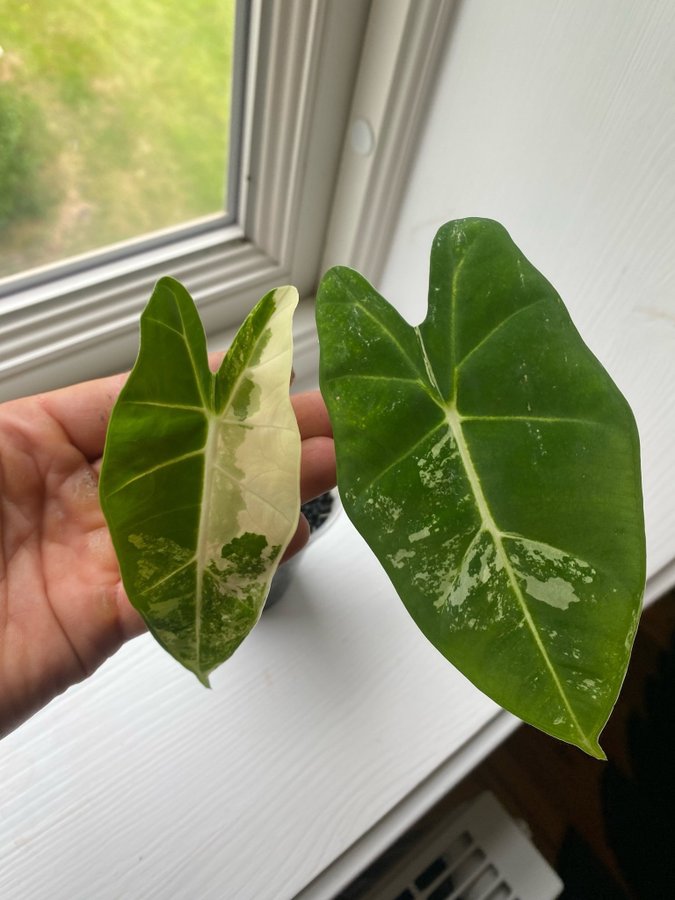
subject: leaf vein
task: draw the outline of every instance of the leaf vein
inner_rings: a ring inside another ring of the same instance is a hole
[[[295,434],[297,429],[291,426],[285,426],[263,422],[255,422],[248,419],[244,419],[240,421],[219,417],[219,423],[231,426],[232,427],[241,427],[246,429],[257,428],[262,428],[274,430],[290,432]]]
[[[435,391],[438,397],[437,403],[442,400],[442,395],[437,381],[435,375],[420,328],[416,326],[414,329],[421,351],[428,379],[432,387]]]
[[[459,414],[458,417],[461,422],[474,421],[501,422],[537,422],[559,424],[566,424],[570,423],[575,424],[589,425],[601,428],[604,424],[594,420],[571,417],[559,417],[537,416],[509,416],[511,415],[497,416],[467,415]]]
[[[192,564],[196,561],[196,557],[194,554],[189,560],[166,575],[161,578],[152,585],[139,591],[139,595],[147,594],[154,590],[162,584],[169,580]]]
[[[203,406],[186,404],[166,403],[158,401],[132,400],[125,400],[124,402],[129,405],[147,406],[161,408],[173,409],[185,411],[192,411],[204,413],[206,412]]]
[[[491,513],[477,472],[473,463],[468,446],[464,438],[460,418],[454,410],[449,409],[447,420],[454,437],[475,498],[477,508],[483,522],[483,527],[491,536],[497,553],[500,557],[512,591],[521,609],[523,616],[547,670],[573,725],[580,735],[585,746],[592,750],[592,744],[581,727],[540,635],[519,584],[510,559],[503,545],[503,534],[497,526]]]
[[[292,524],[292,520],[265,496],[256,491],[246,483],[237,478],[235,475],[216,463],[214,468],[219,471],[240,488],[254,496],[274,511],[278,513],[289,526]]]
[[[390,463],[375,476],[364,488],[360,489],[359,493],[364,494],[371,490],[372,487],[394,467],[411,455],[418,446],[430,437],[437,431],[446,425],[445,421],[441,421],[433,428],[426,432],[402,454]]]
[[[113,490],[109,492],[109,497],[120,492],[133,483],[155,472],[172,465],[190,458],[200,455],[204,453],[204,448],[198,450],[189,452],[162,462],[134,476]]]
[[[144,321],[151,322],[172,332],[176,334],[184,340],[185,339],[185,335],[184,331],[180,331],[167,323],[165,321],[148,316],[144,316]]]
[[[450,324],[450,363],[452,371],[452,380],[451,391],[452,403],[456,402],[457,392],[457,370],[456,359],[457,353],[456,340],[457,336],[456,329],[456,314],[458,287],[459,277],[467,258],[471,252],[471,248],[476,244],[472,244],[466,251],[454,270],[451,285],[451,301]]]
[[[542,297],[515,310],[503,319],[495,326],[473,347],[464,356],[455,366],[455,372],[457,373],[461,367],[468,359],[488,342],[504,327],[513,319],[520,315],[523,312],[549,299],[546,297]]]
[[[354,301],[355,306],[360,307],[364,314],[369,318],[385,333],[389,336],[391,340],[397,348],[407,365],[412,366],[413,370],[415,368],[411,361],[410,356],[400,343],[398,339],[389,328],[384,325],[379,319],[375,317],[369,309],[359,300]]]
[[[183,328],[183,339],[187,349],[198,390],[202,400],[203,404],[206,409],[211,409],[213,405],[212,398],[207,398],[204,394],[203,385],[200,377],[200,373],[194,357],[192,343],[188,338],[183,315],[183,311],[179,303],[177,304],[179,314]],[[206,369],[210,380],[213,394],[213,385],[214,381],[207,364]]]

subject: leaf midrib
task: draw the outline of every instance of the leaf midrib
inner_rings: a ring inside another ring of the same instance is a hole
[[[485,531],[490,535],[509,582],[512,591],[520,607],[525,622],[548,671],[556,691],[559,695],[573,725],[581,739],[581,743],[595,756],[596,750],[578,720],[533,619],[508,555],[503,544],[504,535],[497,526],[491,512],[465,438],[462,424],[463,418],[457,410],[458,365],[455,345],[456,333],[454,328],[458,273],[467,255],[455,270],[452,286],[451,346],[452,366],[452,399],[447,403],[443,402],[422,335],[419,329],[415,329],[426,368],[433,386],[438,392],[437,404],[445,409],[445,418],[457,448],[474,497],[482,525],[480,531]]]
[[[491,512],[464,436],[460,418],[454,408],[448,404],[446,415],[446,420],[456,445],[473,493],[482,524],[480,530],[488,533],[493,541],[497,554],[507,575],[511,589],[521,609],[522,614],[541,656],[573,725],[579,734],[584,745],[594,753],[595,749],[579,722],[538,631],[522,592],[509,557],[503,545],[504,534],[498,527]]]
[[[207,540],[210,505],[209,499],[213,488],[213,481],[217,468],[215,464],[218,446],[218,430],[231,406],[232,397],[235,397],[240,384],[250,367],[250,362],[254,355],[263,334],[274,314],[278,309],[275,295],[273,311],[249,346],[245,361],[231,387],[223,399],[220,410],[215,410],[215,384],[223,369],[223,363],[217,373],[209,372],[213,400],[211,409],[204,406],[208,422],[206,439],[203,450],[204,462],[203,488],[200,506],[200,515],[198,527],[196,553],[195,622],[196,672],[198,678],[208,685],[208,675],[202,674],[201,659],[201,615],[203,603],[203,593],[204,577],[208,561],[208,545]],[[189,341],[186,334],[185,339],[194,366],[193,357]]]
[[[473,494],[482,524],[477,534],[484,531],[490,535],[524,619],[556,690],[582,743],[594,756],[598,750],[589,739],[578,720],[533,619],[503,542],[508,535],[499,529],[492,515],[465,438],[462,423],[466,421],[504,421],[574,423],[598,427],[599,423],[594,420],[571,417],[533,416],[496,416],[462,415],[457,409],[455,395],[450,402],[444,402],[437,384],[421,333],[417,327],[415,331],[424,361],[427,375],[431,384],[431,391],[424,384],[411,379],[394,379],[415,382],[436,404],[444,413],[446,425],[451,433],[456,445]],[[365,494],[393,465],[410,455],[414,448],[444,425],[440,421],[414,443],[405,453],[377,475],[361,492]],[[355,373],[341,378],[353,378],[368,377]],[[457,382],[455,366],[453,380],[455,391]]]
[[[389,379],[385,376],[373,376],[358,374],[347,374],[330,379],[331,383],[353,379],[360,379],[404,382],[414,384],[424,392],[445,415],[449,408],[453,410],[459,424],[466,422],[511,422],[555,424],[576,424],[595,427],[600,427],[601,423],[595,420],[571,417],[506,415],[501,416],[461,414],[454,406],[445,403],[424,383],[412,379],[400,378]],[[390,462],[366,485],[360,489],[360,493],[366,494],[377,481],[392,468],[412,454],[421,443],[429,438],[446,423],[441,419],[419,437],[399,456]]]
[[[207,543],[208,523],[210,512],[210,505],[207,499],[211,494],[218,443],[218,417],[211,413],[208,417],[207,438],[203,449],[204,457],[204,471],[202,496],[200,504],[200,514],[195,555],[196,564],[195,607],[195,623],[196,673],[201,680],[207,676],[202,676],[201,667],[201,614],[203,602],[203,591],[204,575],[208,561],[207,556]]]

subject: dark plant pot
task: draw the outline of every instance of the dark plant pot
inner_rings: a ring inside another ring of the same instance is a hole
[[[273,578],[268,596],[265,605],[266,609],[278,602],[291,586],[307,550],[326,533],[329,527],[338,516],[342,508],[337,489],[334,489],[302,505],[301,509],[310,524],[310,538],[306,546],[287,562],[280,566]]]

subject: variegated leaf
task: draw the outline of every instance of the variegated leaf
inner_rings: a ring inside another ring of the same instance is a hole
[[[204,331],[189,293],[173,278],[160,279],[141,319],[141,340],[138,358],[111,414],[100,480],[100,499],[111,533],[127,594],[161,645],[208,686],[208,674],[233,653],[258,620],[276,567],[296,528],[299,514],[300,437],[289,395],[292,354],[292,318],[298,294],[291,286],[270,292],[255,307],[242,326],[216,374],[209,369]]]
[[[526,721],[597,756],[603,756],[597,738],[613,706],[625,672],[638,619],[645,574],[645,548],[637,429],[628,404],[579,336],[555,290],[525,258],[501,226],[488,220],[470,219],[449,223],[439,231],[432,248],[428,314],[422,325],[413,328],[358,274],[342,267],[328,272],[316,298],[321,352],[321,384],[334,428],[340,488],[346,510],[379,558],[416,623],[438,649],[488,695]]]

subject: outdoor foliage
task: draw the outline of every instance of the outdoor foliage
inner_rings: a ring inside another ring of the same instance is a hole
[[[21,3],[0,0],[0,86],[3,106],[21,114],[24,134],[21,155],[28,146],[28,159],[6,158],[7,137],[0,148],[0,198],[10,190],[32,196],[29,208],[6,209],[0,257],[0,276],[222,211],[224,203],[229,135],[231,65],[235,0],[102,0],[92,3],[81,0],[33,0]],[[35,184],[42,184],[40,170],[58,196],[50,216],[35,196]],[[47,158],[36,150],[34,133],[38,127],[49,136]]]
[[[53,198],[53,188],[44,174],[49,161],[49,147],[45,124],[40,108],[24,93],[15,91],[4,84],[0,85],[0,233],[13,222],[19,222],[27,217],[44,214]]]

